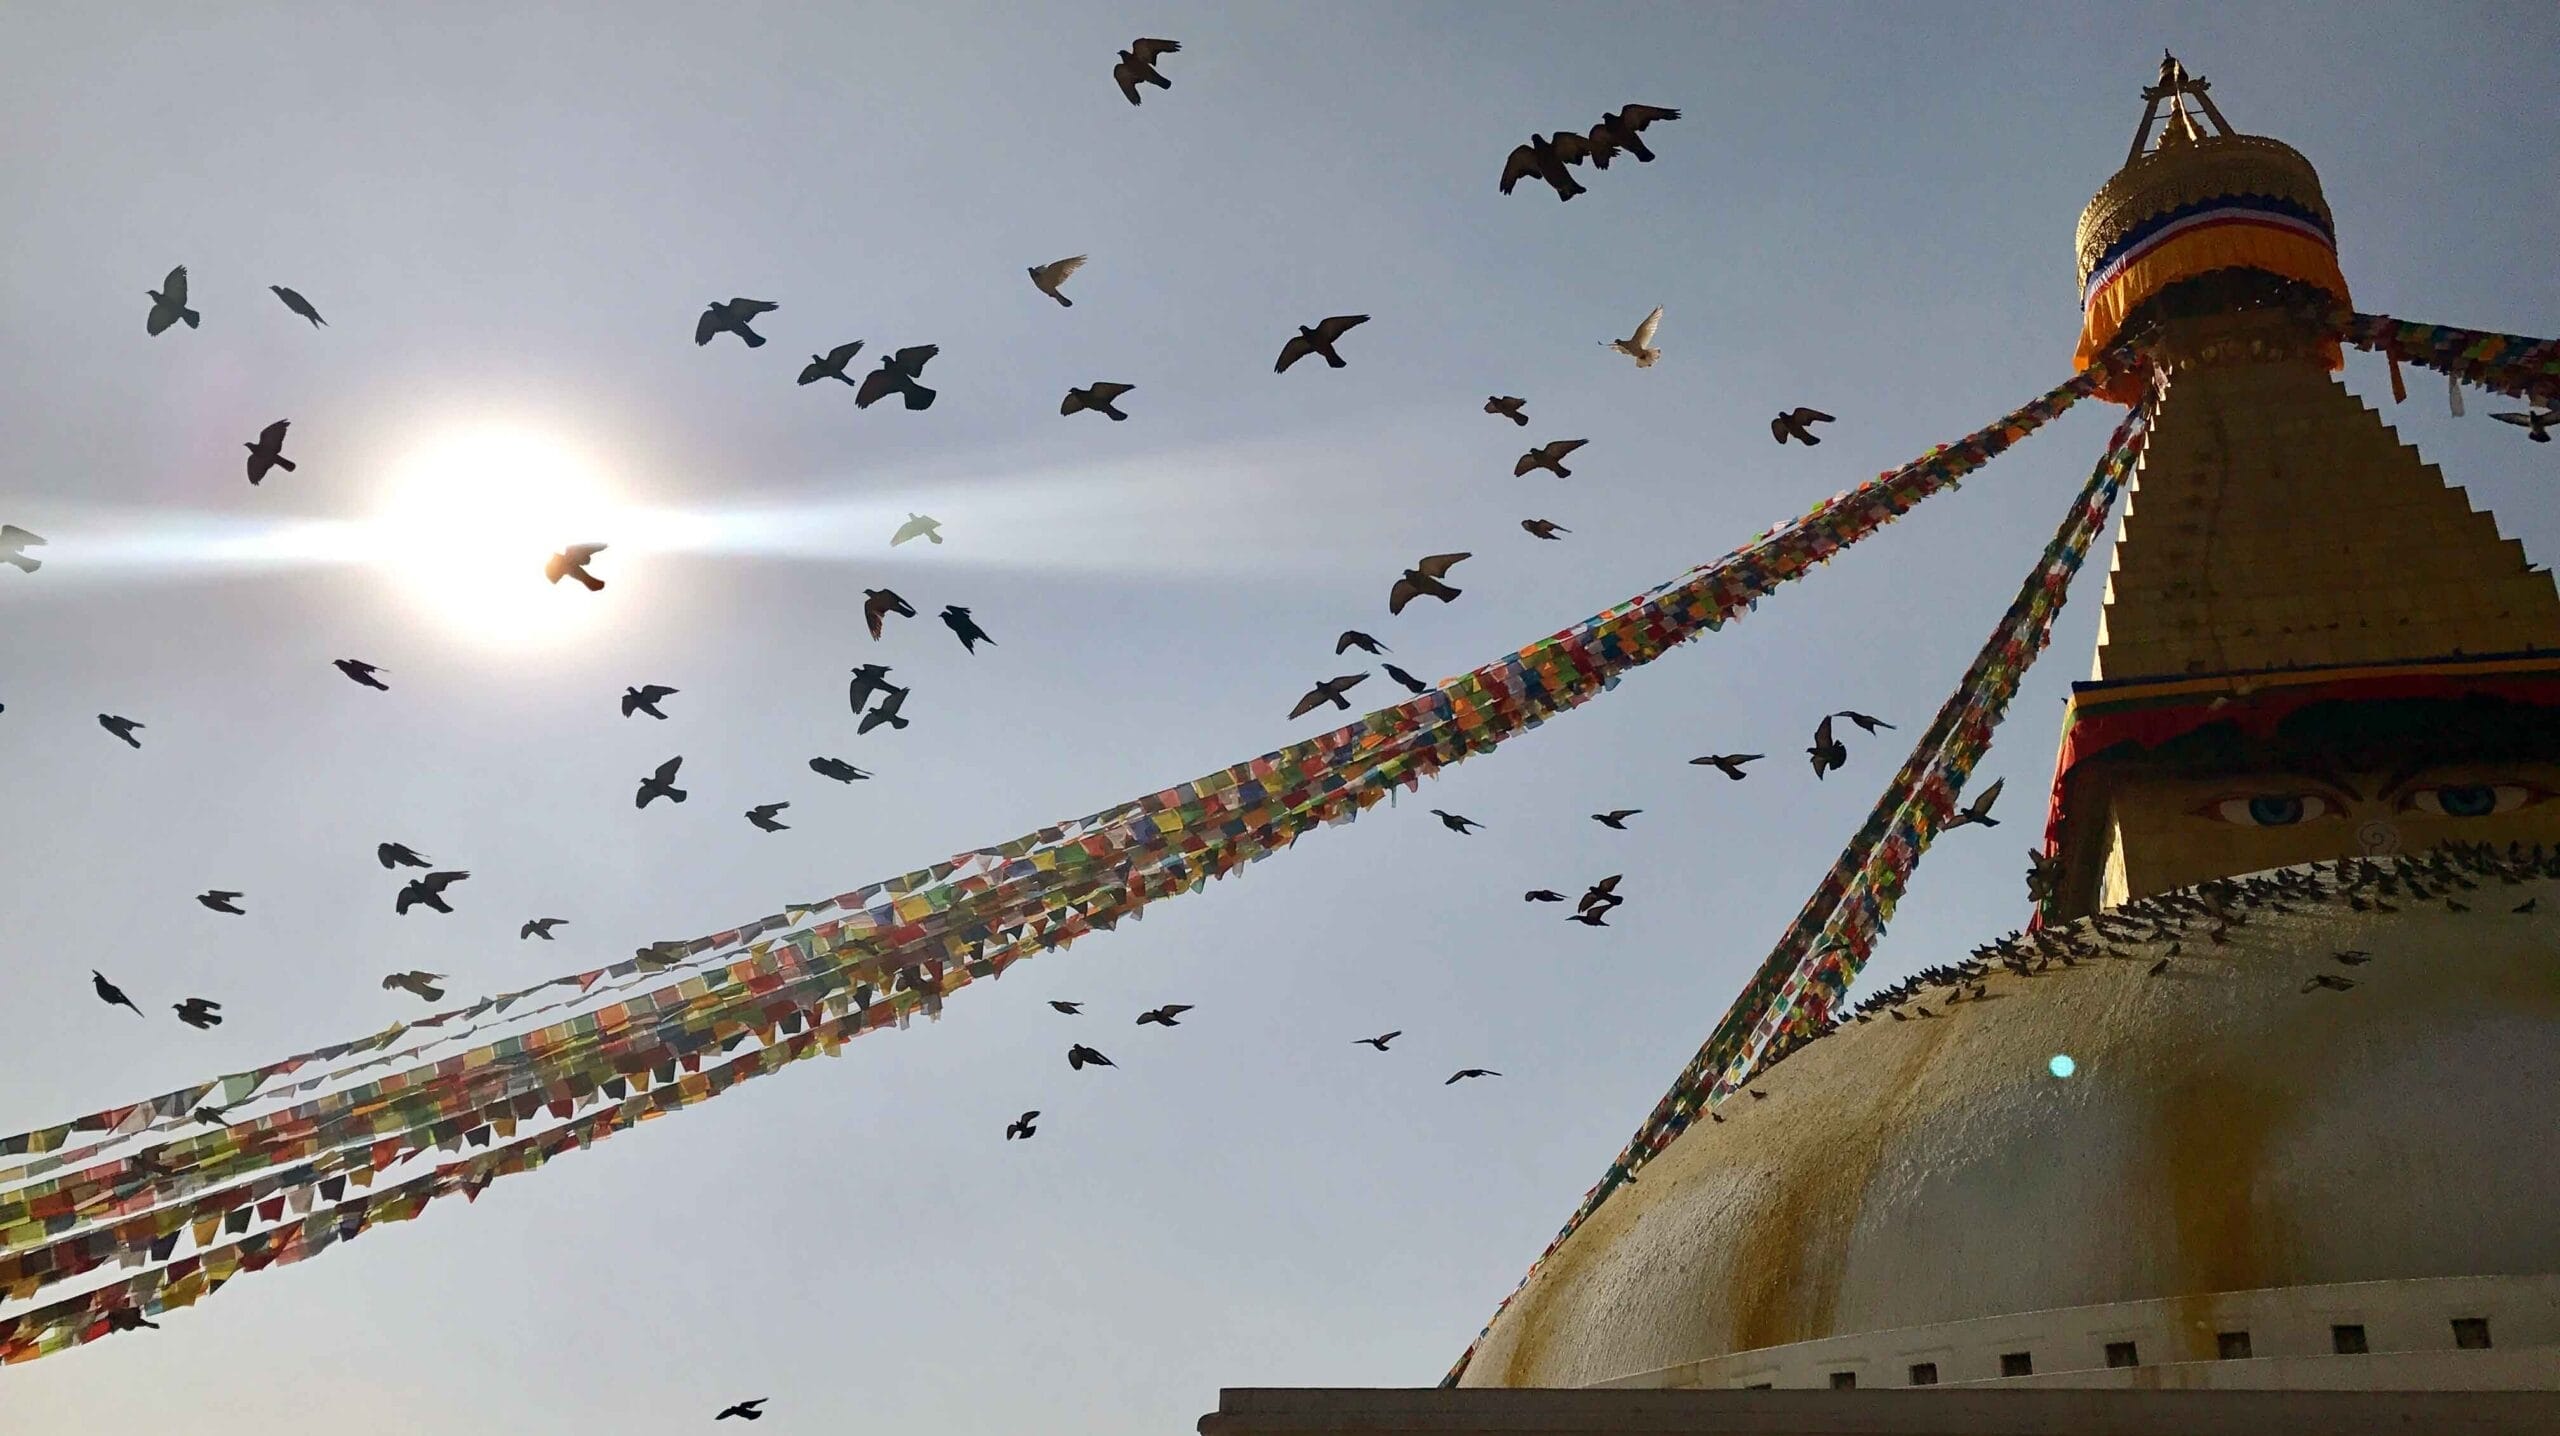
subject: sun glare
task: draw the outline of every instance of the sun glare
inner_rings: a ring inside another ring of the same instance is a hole
[[[611,594],[591,594],[573,579],[553,586],[544,576],[546,558],[569,544],[612,541],[612,495],[591,456],[552,436],[519,428],[493,426],[447,433],[421,446],[391,471],[379,523],[379,551],[398,580],[429,617],[476,641],[512,646],[555,641],[586,630],[604,617]],[[597,564],[610,580],[612,554]]]

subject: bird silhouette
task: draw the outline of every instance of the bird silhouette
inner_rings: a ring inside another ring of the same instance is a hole
[[[188,275],[185,265],[179,265],[169,271],[160,290],[146,292],[153,303],[146,319],[147,335],[156,336],[182,320],[191,330],[199,326],[200,314],[188,306]]]
[[[1024,1111],[1021,1116],[1008,1124],[1005,1130],[1005,1139],[1009,1141],[1020,1139],[1028,1139],[1036,1135],[1037,1129],[1034,1121],[1041,1115],[1038,1109]]]
[[[635,687],[628,686],[620,701],[620,714],[627,718],[637,713],[646,713],[651,717],[664,721],[668,716],[657,705],[664,699],[678,694],[680,690],[666,685],[650,684]]]
[[[567,920],[553,917],[530,919],[521,926],[519,935],[520,941],[532,938],[538,938],[545,941],[554,941],[553,930],[558,926],[566,924]]]
[[[1874,717],[1853,711],[1843,710],[1831,715],[1848,719],[1866,733],[1872,734],[1882,730],[1893,730],[1895,725]]]
[[[1655,157],[1639,136],[1649,124],[1679,120],[1681,110],[1640,104],[1629,104],[1619,111],[1604,114],[1602,121],[1593,127],[1587,138],[1594,167],[1606,170],[1610,156],[1624,150],[1640,162],[1650,163]]]
[[[1074,1044],[1069,1048],[1068,1059],[1071,1069],[1079,1070],[1089,1065],[1108,1067],[1117,1065],[1097,1050],[1081,1044]]]
[[[431,861],[404,844],[393,842],[378,844],[376,851],[378,860],[383,868],[391,869],[397,866],[410,866],[423,868],[431,866]]]
[[[1072,301],[1061,292],[1061,285],[1087,262],[1087,256],[1077,255],[1042,265],[1029,267],[1027,271],[1034,285],[1040,292],[1053,298],[1063,307],[1072,307]]]
[[[1381,665],[1382,671],[1413,694],[1420,695],[1432,691],[1432,687],[1396,665],[1389,663]]]
[[[2537,897],[2528,899],[2511,909],[2511,913],[2517,915],[2531,915],[2537,911],[2539,899]]]
[[[1088,411],[1101,413],[1115,421],[1124,421],[1129,417],[1115,406],[1115,401],[1121,396],[1133,391],[1135,385],[1113,382],[1097,382],[1082,388],[1070,388],[1059,409],[1062,416]]]
[[[196,997],[192,997],[174,1005],[172,1009],[183,1023],[199,1030],[206,1030],[219,1025],[224,1020],[219,1014],[220,1002]]]
[[[413,970],[384,976],[381,983],[384,990],[405,990],[428,1002],[442,1001],[446,993],[438,984],[445,975]]]
[[[2539,443],[2551,443],[2551,429],[2560,425],[2560,408],[2544,408],[2535,410],[2494,412],[2491,418],[2527,429],[2529,440]]]
[[[233,915],[245,915],[244,910],[236,905],[238,899],[243,896],[242,892],[223,890],[209,890],[195,898],[201,905],[212,911]]]
[[[1535,177],[1548,183],[1562,202],[1584,192],[1584,187],[1570,174],[1568,166],[1579,164],[1590,156],[1585,136],[1569,131],[1546,135],[1533,134],[1528,142],[1518,146],[1508,154],[1499,182],[1500,193],[1509,195],[1520,180]]]
[[[1597,907],[1583,910],[1569,916],[1568,920],[1595,927],[1607,926],[1606,916],[1611,909],[1607,907]]]
[[[108,1331],[126,1331],[138,1329],[161,1330],[158,1323],[151,1321],[139,1308],[127,1307],[117,1307],[105,1312]]]
[[[283,286],[269,285],[271,292],[293,313],[308,320],[313,327],[324,327],[326,322],[306,298],[293,289]]]
[[[1994,782],[1947,822],[1943,831],[1949,831],[1966,825],[1997,826],[2000,821],[1990,816],[1990,810],[2006,782],[2004,778]]]
[[[99,714],[98,721],[103,728],[135,749],[143,747],[133,734],[144,729],[145,725],[117,715]]]
[[[1338,637],[1334,652],[1339,655],[1354,647],[1374,656],[1391,651],[1374,637],[1358,630],[1345,630]]]
[[[1460,1080],[1485,1077],[1500,1077],[1501,1073],[1488,1069],[1468,1068],[1459,1070],[1445,1081],[1443,1085],[1453,1085]]]
[[[1192,1010],[1192,1004],[1167,1004],[1144,1012],[1137,1018],[1137,1025],[1156,1025],[1171,1027],[1180,1025],[1178,1020],[1179,1014]]]
[[[593,576],[586,567],[596,556],[609,546],[601,543],[567,545],[564,550],[551,556],[546,563],[545,572],[547,580],[555,585],[564,577],[574,577],[591,592],[600,591],[606,586],[605,581]]]
[[[1132,106],[1141,104],[1138,86],[1143,83],[1170,90],[1170,82],[1157,68],[1156,61],[1164,55],[1179,52],[1181,45],[1169,39],[1140,38],[1133,41],[1130,47],[1118,52],[1118,62],[1112,70],[1112,78]]]
[[[886,681],[890,668],[886,665],[867,663],[852,669],[848,687],[848,700],[851,711],[861,714],[872,698],[894,690],[896,686]]]
[[[918,411],[929,408],[938,393],[919,383],[924,366],[939,353],[938,346],[929,344],[904,348],[882,358],[878,367],[863,380],[856,397],[857,407],[866,409],[891,393],[899,393],[907,410]]]
[[[1355,1045],[1368,1045],[1380,1052],[1387,1052],[1392,1041],[1403,1034],[1399,1029],[1368,1038],[1355,1040]]]
[[[1429,812],[1440,820],[1443,826],[1462,835],[1470,835],[1473,829],[1483,827],[1481,823],[1465,816],[1446,812],[1435,808]]]
[[[1807,407],[1798,407],[1788,411],[1783,411],[1771,420],[1770,426],[1774,440],[1782,446],[1791,438],[1809,447],[1821,443],[1820,436],[1812,432],[1810,425],[1819,422],[1833,422],[1833,416]]]
[[[1524,900],[1530,902],[1561,902],[1565,900],[1563,894],[1548,889],[1535,889],[1524,893]]]
[[[1275,366],[1275,372],[1285,372],[1298,361],[1311,355],[1321,356],[1331,369],[1347,367],[1334,346],[1349,330],[1367,322],[1370,315],[1330,316],[1312,327],[1300,326],[1295,336],[1285,343]]]
[[[1049,1000],[1048,1005],[1057,1011],[1066,1015],[1079,1015],[1083,1003],[1079,1001]]]
[[[1590,441],[1578,439],[1553,441],[1525,452],[1515,463],[1514,477],[1523,477],[1536,470],[1545,469],[1560,478],[1571,478],[1571,471],[1563,466],[1562,460]]]
[[[1744,770],[1745,765],[1765,755],[1755,754],[1711,754],[1689,760],[1691,765],[1715,767],[1731,780],[1740,782],[1747,776]]]
[[[976,643],[982,641],[992,644],[996,642],[975,622],[968,607],[948,604],[939,614],[940,619],[962,642],[965,650],[973,654]]]
[[[98,997],[106,1003],[125,1006],[137,1015],[143,1015],[141,1011],[123,991],[97,971],[93,970],[93,989]]]
[[[233,1109],[228,1106],[217,1106],[210,1104],[198,1104],[190,1110],[189,1115],[193,1120],[212,1126],[230,1127],[229,1112]]]
[[[847,784],[855,781],[867,779],[872,775],[841,759],[822,756],[809,760],[809,768],[822,776]]]
[[[864,341],[854,340],[834,347],[823,354],[813,354],[795,382],[803,387],[823,379],[834,379],[853,387],[856,383],[847,372],[847,366],[864,346]]]
[[[927,516],[910,512],[906,522],[897,529],[890,541],[891,546],[898,546],[918,537],[922,537],[937,545],[944,542],[939,530],[939,521]]]
[[[42,566],[43,561],[26,555],[27,548],[45,546],[46,540],[30,531],[8,524],[0,524],[0,562],[5,562],[28,574],[36,573]]]
[[[1320,681],[1300,699],[1288,716],[1294,720],[1330,701],[1337,709],[1348,710],[1350,705],[1345,694],[1368,676],[1364,671]]]
[[[1590,815],[1594,821],[1615,830],[1625,831],[1625,819],[1638,814],[1643,810],[1620,809],[1608,812]]]
[[[1572,531],[1543,518],[1523,519],[1520,525],[1522,529],[1541,540],[1560,541],[1559,536]]]
[[[911,690],[903,687],[891,687],[879,705],[863,716],[857,727],[857,734],[867,733],[878,727],[885,725],[897,730],[906,729],[910,721],[902,716],[902,705]]]
[[[243,444],[249,455],[245,465],[248,481],[256,487],[270,471],[279,468],[289,473],[296,470],[296,464],[282,456],[281,448],[290,421],[278,420],[265,427],[255,441]]]
[[[2299,990],[2304,994],[2323,989],[2338,991],[2350,990],[2357,985],[2355,979],[2324,973],[2312,974]]]
[[[790,825],[778,822],[778,814],[789,807],[790,803],[786,801],[762,804],[748,810],[745,815],[752,824],[765,832],[777,832],[789,830]]]
[[[2345,966],[2358,966],[2370,961],[2372,954],[2363,950],[2346,949],[2334,951],[2331,955],[2334,960]]]
[[[727,301],[710,303],[697,321],[695,337],[698,346],[705,346],[717,335],[724,332],[734,334],[750,348],[760,347],[767,341],[751,328],[751,321],[762,314],[774,311],[779,305],[766,301],[734,297]]]
[[[902,596],[887,588],[864,590],[865,596],[863,616],[871,636],[876,640],[882,638],[885,617],[891,614],[913,618],[918,613]]]
[[[388,691],[388,685],[379,681],[377,675],[383,671],[373,664],[361,660],[349,659],[333,660],[333,665],[352,681],[360,685],[380,691]]]
[[[1828,770],[1844,767],[1848,755],[1845,745],[1836,740],[1833,733],[1831,716],[1825,716],[1818,725],[1813,743],[1807,750],[1817,779],[1822,779]]]
[[[673,785],[683,759],[680,755],[664,762],[655,769],[652,775],[639,783],[635,798],[635,808],[645,809],[653,799],[663,797],[677,803],[686,801],[687,793]]]
[[[395,902],[395,913],[404,915],[413,905],[423,905],[441,913],[451,914],[452,910],[442,897],[443,890],[471,875],[466,871],[432,871],[409,882],[399,893]]]
[[[1525,400],[1517,397],[1501,396],[1491,396],[1485,401],[1484,412],[1507,417],[1517,425],[1524,427],[1528,425],[1529,420],[1525,413]]]
[[[1602,341],[1602,346],[1633,359],[1639,368],[1651,367],[1661,356],[1662,351],[1652,346],[1663,314],[1663,307],[1657,306],[1637,327],[1631,336],[1625,339]]]
[[[1472,554],[1460,552],[1427,556],[1405,571],[1391,588],[1389,606],[1390,615],[1400,614],[1404,606],[1418,597],[1429,596],[1446,603],[1461,595],[1462,590],[1441,582],[1448,571]]]
[[[760,1409],[770,1398],[755,1398],[750,1400],[737,1402],[719,1412],[715,1420],[737,1417],[749,1420],[761,1419],[763,1413]]]
[[[1590,886],[1578,901],[1577,910],[1587,911],[1596,908],[1613,908],[1624,903],[1625,899],[1617,894],[1617,886],[1622,879],[1622,874],[1608,877]]]

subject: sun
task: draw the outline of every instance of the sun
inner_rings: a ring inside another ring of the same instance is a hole
[[[614,497],[592,456],[556,436],[521,427],[491,425],[444,432],[416,448],[390,470],[377,526],[377,551],[423,612],[462,636],[501,646],[526,646],[558,641],[589,630],[605,616],[613,595],[588,592],[572,579],[553,586],[544,576],[546,559],[570,543],[611,543]]]

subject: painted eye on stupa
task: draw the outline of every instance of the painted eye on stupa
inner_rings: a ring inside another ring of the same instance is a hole
[[[2338,810],[2331,800],[2318,794],[2301,793],[2297,794],[2264,794],[2230,797],[2211,802],[2196,810],[2197,815],[2247,827],[2284,827],[2334,815]]]
[[[2517,783],[2439,784],[2412,790],[2401,799],[2402,809],[2437,816],[2460,818],[2484,817],[2514,811],[2548,799],[2552,795],[2532,785]]]

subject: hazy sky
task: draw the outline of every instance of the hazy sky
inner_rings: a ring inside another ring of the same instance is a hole
[[[40,575],[1,569],[0,1129],[25,1129],[422,1013],[379,975],[423,966],[470,995],[620,958],[1148,792],[1320,730],[1281,716],[1356,625],[1428,679],[1470,668],[1636,591],[2019,403],[2065,375],[2076,328],[2072,223],[2122,153],[2164,43],[2206,76],[2235,124],[2292,141],[2321,166],[2362,308],[2528,333],[2560,332],[2550,6],[867,6],[100,6],[17,3],[0,19],[0,517],[51,538]],[[1924,721],[2011,594],[2113,422],[2093,405],[1731,628],[1404,802],[954,1000],[949,1011],[289,1271],[256,1276],[146,1332],[0,1374],[0,1431],[694,1431],[729,1399],[768,1394],[776,1432],[1185,1431],[1224,1385],[1415,1385],[1436,1379],[1626,1140],[1903,757],[1887,734],[1817,785],[1799,753],[1827,708]],[[2094,566],[1981,773],[2010,778],[2002,828],[1957,833],[1930,856],[1873,973],[1886,980],[2015,924],[2066,684],[2085,673],[2100,593]],[[2545,561],[2560,556],[2560,468],[2423,379],[2389,418]],[[1635,100],[1687,111],[1570,205],[1493,186],[1509,146]],[[852,339],[942,346],[920,415],[791,382],[807,354]],[[396,838],[472,875],[450,915],[396,916],[373,844]],[[909,731],[854,736],[842,675],[875,657],[915,687]],[[1109,81],[1113,52],[1138,34],[1178,37],[1171,89],[1132,111]],[[1623,871],[1632,901],[1596,932],[1518,898]],[[1399,567],[1468,548],[1459,603],[1382,611]],[[1349,369],[1269,370],[1295,325],[1350,311]],[[689,340],[706,300],[777,300],[764,350]],[[539,583],[540,545],[606,540],[600,596]],[[187,263],[204,327],[145,338],[146,289]],[[876,646],[859,630],[860,589],[889,581],[926,611]],[[1660,303],[1665,360],[1644,373],[1595,347]],[[280,417],[300,470],[248,487],[239,445]],[[1770,445],[1768,414],[1804,402],[1841,416],[1818,451]],[[1125,425],[1055,413],[1066,387],[1134,382]],[[1589,438],[1568,482],[1509,475],[1527,442]],[[632,784],[680,752],[691,803],[633,812]],[[1024,267],[1083,251],[1068,310],[1032,290]],[[536,544],[514,587],[490,587],[482,532]],[[967,657],[930,614],[968,604],[998,644]],[[667,723],[616,715],[624,684],[676,685]],[[1684,762],[1732,748],[1773,755],[1740,786]],[[197,1034],[166,1011],[191,993],[226,1002],[228,1025]],[[944,520],[946,546],[885,547],[909,508]],[[148,1023],[92,1000],[91,966],[134,993]],[[823,752],[880,774],[844,789],[805,770]],[[98,731],[101,710],[147,723],[139,753]],[[1478,411],[1494,392],[1528,397],[1526,431]],[[378,662],[394,691],[364,692],[329,663]],[[1160,1002],[1197,1005],[1178,1031],[1131,1025]],[[741,812],[780,799],[794,831],[759,834]],[[330,327],[295,320],[266,285],[299,288]],[[245,891],[245,919],[191,901],[215,886]],[[533,915],[571,919],[551,946],[515,937]],[[999,1140],[1023,1107],[1048,1112],[1036,1141]],[[1428,805],[1478,817],[1475,838],[1441,831]],[[1121,1065],[1070,1075],[1077,1038]],[[2388,403],[2369,357],[2346,382]],[[1625,834],[1583,815],[1642,807]]]

